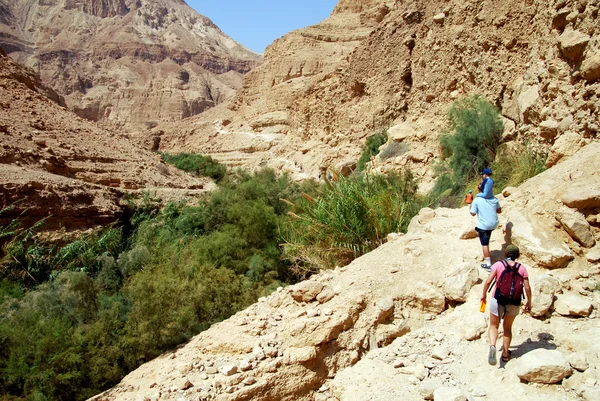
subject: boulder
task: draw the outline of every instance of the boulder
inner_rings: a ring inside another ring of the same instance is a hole
[[[318,294],[316,298],[318,302],[322,304],[327,302],[334,298],[336,294],[334,293],[336,292],[331,289],[332,288],[326,287]]]
[[[291,365],[291,364],[304,363],[317,359],[317,349],[313,346],[308,346],[306,347],[299,347],[301,348],[293,347],[289,348],[284,351],[284,359],[285,363]]]
[[[575,352],[577,353],[572,353],[568,355],[567,354],[567,359],[572,368],[573,368],[578,371],[582,372],[588,369],[589,368],[589,364],[587,361],[585,354],[582,352]]]
[[[566,207],[561,207],[556,213],[556,219],[560,222],[562,226],[572,238],[586,248],[592,248],[595,244],[595,239],[590,226],[584,215],[577,211]]]
[[[596,246],[589,250],[586,254],[586,260],[591,263],[594,263],[600,261],[600,244],[598,243],[597,242]]]
[[[599,208],[600,206],[600,190],[595,188],[585,187],[581,187],[576,189],[570,190],[568,194],[564,195],[561,199],[562,203],[569,207],[577,209],[581,211],[588,209]]]
[[[479,273],[473,264],[464,263],[464,264],[451,267],[446,273],[446,278],[444,282],[444,291],[446,299],[453,301],[465,302],[468,294],[471,289],[479,279]]]
[[[525,216],[521,213],[514,210],[506,214],[508,221],[512,223],[519,230],[512,230],[512,242],[520,248],[521,255],[527,257],[535,262],[540,267],[552,269],[561,268],[565,267],[574,256],[570,249],[566,246],[562,240],[548,232],[547,227],[544,223],[538,224],[534,216]]]
[[[580,59],[590,39],[590,36],[576,30],[568,30],[562,33],[558,40],[558,45],[563,55],[569,60],[576,61]]]
[[[411,288],[409,294],[408,294],[402,298],[409,304],[415,304],[420,307],[424,311],[439,314],[445,310],[445,306],[446,298],[437,288],[429,284],[423,283],[421,282]]]
[[[540,136],[545,139],[550,140],[554,139],[557,135],[559,130],[559,123],[553,120],[547,120],[540,123],[539,127],[540,131]]]
[[[557,164],[561,160],[576,153],[584,144],[580,135],[572,131],[567,131],[556,139],[551,149],[545,165],[548,169],[549,168]]]
[[[417,137],[418,135],[417,131],[413,128],[411,124],[407,122],[403,122],[393,126],[388,129],[388,137],[390,141],[401,142],[408,141]]]
[[[564,355],[559,350],[549,350],[540,348],[527,353],[521,357],[515,360],[514,370],[518,377],[524,381],[538,383],[551,384],[559,382],[572,374],[572,369]]]
[[[593,82],[600,79],[600,53],[595,53],[585,58],[585,59],[581,65],[580,70],[581,75],[583,76],[585,80],[589,82]]]
[[[539,85],[528,85],[520,88],[518,96],[516,101],[520,119],[524,123],[528,123],[536,119],[539,112],[537,107],[539,102]]]
[[[436,377],[431,379],[425,380],[420,384],[418,390],[424,400],[434,400],[434,392],[439,388],[443,387],[443,383],[440,378]]]
[[[545,315],[553,305],[555,294],[561,290],[561,284],[559,280],[547,274],[545,274],[536,280],[532,280],[531,287],[532,285],[532,298],[533,298],[531,310],[532,316],[537,317]]]
[[[565,7],[565,8],[558,10],[553,17],[552,22],[552,27],[555,29],[561,30],[565,28],[567,24],[567,15],[569,15],[570,11],[570,9]]]
[[[382,322],[392,315],[394,311],[394,302],[393,297],[389,296],[379,299],[376,303],[377,317],[376,322]]]
[[[300,283],[295,286],[292,291],[292,296],[296,301],[301,302],[310,302],[316,298],[319,293],[323,290],[323,284],[311,280],[307,280]]]
[[[572,293],[567,293],[558,296],[554,306],[557,313],[564,316],[570,316],[585,317],[589,316],[592,310],[592,305],[591,301],[587,298],[578,294]]]
[[[466,397],[461,390],[453,387],[440,387],[434,391],[433,401],[467,401]]]

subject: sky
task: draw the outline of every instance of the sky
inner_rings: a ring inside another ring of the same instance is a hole
[[[201,14],[209,18],[227,35],[251,50],[258,53],[264,53],[264,49],[276,39],[295,29],[302,28],[319,23],[330,15],[339,0],[186,0],[187,4]]]

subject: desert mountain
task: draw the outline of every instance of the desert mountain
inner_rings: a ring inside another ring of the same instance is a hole
[[[531,314],[518,316],[513,329],[513,358],[505,364],[490,366],[487,362],[487,315],[479,312],[482,281],[488,276],[480,267],[481,247],[468,209],[423,209],[411,222],[406,235],[392,234],[389,242],[347,266],[323,272],[306,281],[280,290],[195,337],[189,344],[148,363],[126,376],[119,385],[93,399],[97,401],[145,399],[152,400],[303,400],[327,401],[402,400],[505,400],[508,393],[515,400],[597,400],[600,393],[600,327],[598,323],[600,268],[600,219],[600,176],[598,168],[599,142],[594,142],[559,164],[515,188],[507,188],[499,198],[503,209],[500,226],[492,236],[493,258],[500,259],[503,247],[512,242],[521,248],[521,262],[528,266],[534,295]]]
[[[163,135],[162,146],[168,150],[184,150],[212,154],[230,165],[257,166],[267,164],[299,176],[315,176],[324,168],[350,166],[357,160],[365,137],[389,127],[389,146],[401,143],[388,159],[378,161],[384,171],[410,166],[425,180],[430,178],[429,162],[438,156],[437,141],[445,126],[446,111],[454,99],[475,94],[481,94],[498,107],[505,119],[504,140],[509,148],[527,142],[551,152],[549,166],[597,136],[599,129],[600,87],[599,2],[595,0],[475,1],[341,0],[329,18],[319,24],[287,34],[266,49],[264,63],[246,76],[243,87],[232,101],[185,122],[157,127],[153,135]]]
[[[33,72],[18,65],[0,50],[0,206],[5,207],[14,204],[14,209],[0,216],[3,225],[26,210],[26,218],[33,222],[51,215],[44,228],[50,230],[62,228],[69,230],[96,228],[117,220],[123,212],[123,198],[125,193],[141,193],[146,190],[152,190],[164,197],[181,197],[210,189],[213,184],[184,173],[163,163],[159,155],[136,147],[127,137],[114,131],[100,128],[95,124],[77,116],[46,96],[47,90],[42,86]]]
[[[232,97],[241,85],[243,75],[260,63],[262,58],[229,38],[210,20],[194,11],[181,0],[88,0],[48,1],[26,0],[12,1],[0,0],[0,44],[10,56],[18,62],[34,69],[44,83],[63,95],[68,107],[82,117],[96,121],[109,121],[137,129],[153,125],[158,121],[171,121],[195,115]]]

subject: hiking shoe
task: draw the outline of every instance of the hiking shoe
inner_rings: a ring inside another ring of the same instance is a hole
[[[491,272],[491,265],[489,265],[485,263],[483,263],[482,265],[481,263],[481,268],[483,268],[485,270],[489,272]]]
[[[493,346],[490,346],[488,353],[488,362],[490,365],[494,365],[497,363],[496,352],[496,347],[492,345]]]

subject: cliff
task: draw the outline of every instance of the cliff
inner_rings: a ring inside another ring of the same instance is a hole
[[[146,129],[153,126],[159,121],[171,121],[195,115],[234,96],[242,81],[242,75],[261,63],[261,56],[250,51],[226,36],[212,21],[189,8],[185,2],[169,0],[151,1],[118,0],[100,1],[95,0],[43,1],[23,0],[11,3],[1,0],[0,5],[0,44],[13,59],[35,70],[44,83],[63,95],[68,107],[84,118],[96,121],[109,121],[131,129]]]

